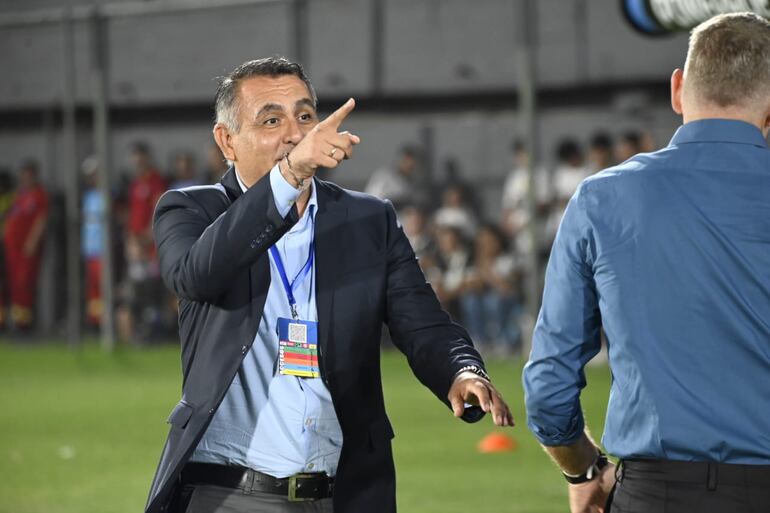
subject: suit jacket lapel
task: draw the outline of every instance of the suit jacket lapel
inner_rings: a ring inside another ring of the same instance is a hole
[[[324,182],[316,179],[318,206],[315,223],[316,295],[316,303],[319,325],[319,343],[323,354],[329,355],[332,318],[332,311],[335,283],[337,278],[335,261],[339,258],[342,231],[347,217],[347,208],[338,201],[339,192]]]

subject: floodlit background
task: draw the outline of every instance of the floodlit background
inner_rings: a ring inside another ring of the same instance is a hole
[[[321,176],[346,187],[391,198],[423,267],[446,309],[471,331],[517,418],[512,451],[480,454],[476,443],[493,430],[489,421],[470,426],[458,422],[409,375],[407,366],[383,333],[384,382],[393,426],[401,512],[548,512],[566,510],[565,482],[526,430],[520,376],[540,298],[543,272],[562,210],[582,178],[638,153],[664,147],[680,121],[669,109],[668,76],[685,61],[687,32],[647,36],[632,28],[622,4],[641,6],[646,2],[600,0],[4,0],[0,2],[0,208],[3,235],[0,296],[0,513],[141,512],[165,434],[164,420],[181,393],[175,300],[160,282],[147,222],[157,195],[169,188],[215,182],[226,169],[211,137],[215,80],[245,60],[279,54],[302,63],[317,89],[322,116],[354,96],[358,105],[343,127],[363,138],[352,160]],[[589,427],[600,434],[611,376],[601,359],[590,371],[584,401]],[[668,11],[660,25],[688,27],[700,21],[694,5]],[[693,4],[671,0],[658,5]]]

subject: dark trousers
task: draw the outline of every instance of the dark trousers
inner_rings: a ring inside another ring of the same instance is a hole
[[[623,460],[616,471],[617,482],[611,498],[611,513],[737,513],[770,512],[770,465],[746,465],[656,460]]]

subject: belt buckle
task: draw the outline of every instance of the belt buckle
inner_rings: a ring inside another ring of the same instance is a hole
[[[312,497],[297,497],[297,489],[302,479],[311,478],[316,477],[317,474],[300,473],[289,476],[288,491],[288,500],[291,502],[298,502],[311,501],[315,499]]]

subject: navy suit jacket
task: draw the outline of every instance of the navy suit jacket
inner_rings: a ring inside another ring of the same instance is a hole
[[[426,282],[411,247],[396,218],[391,204],[368,195],[349,191],[327,182],[316,180],[318,204],[315,226],[316,298],[319,323],[319,362],[323,381],[329,389],[344,436],[335,484],[334,509],[336,513],[395,512],[395,474],[391,448],[393,430],[385,412],[380,373],[380,339],[383,322],[388,325],[393,341],[404,354],[417,378],[448,406],[447,394],[454,376],[465,365],[484,366],[466,331],[443,312],[430,285]],[[146,513],[167,512],[179,488],[179,473],[200,440],[250,346],[254,343],[271,280],[268,249],[299,220],[296,207],[283,219],[276,208],[268,175],[242,194],[232,167],[218,184],[170,191],[161,197],[155,211],[153,228],[164,282],[179,297],[179,328],[182,352],[183,395],[169,417],[170,429],[150,491]],[[477,408],[469,408],[463,419],[472,423],[484,414]]]

